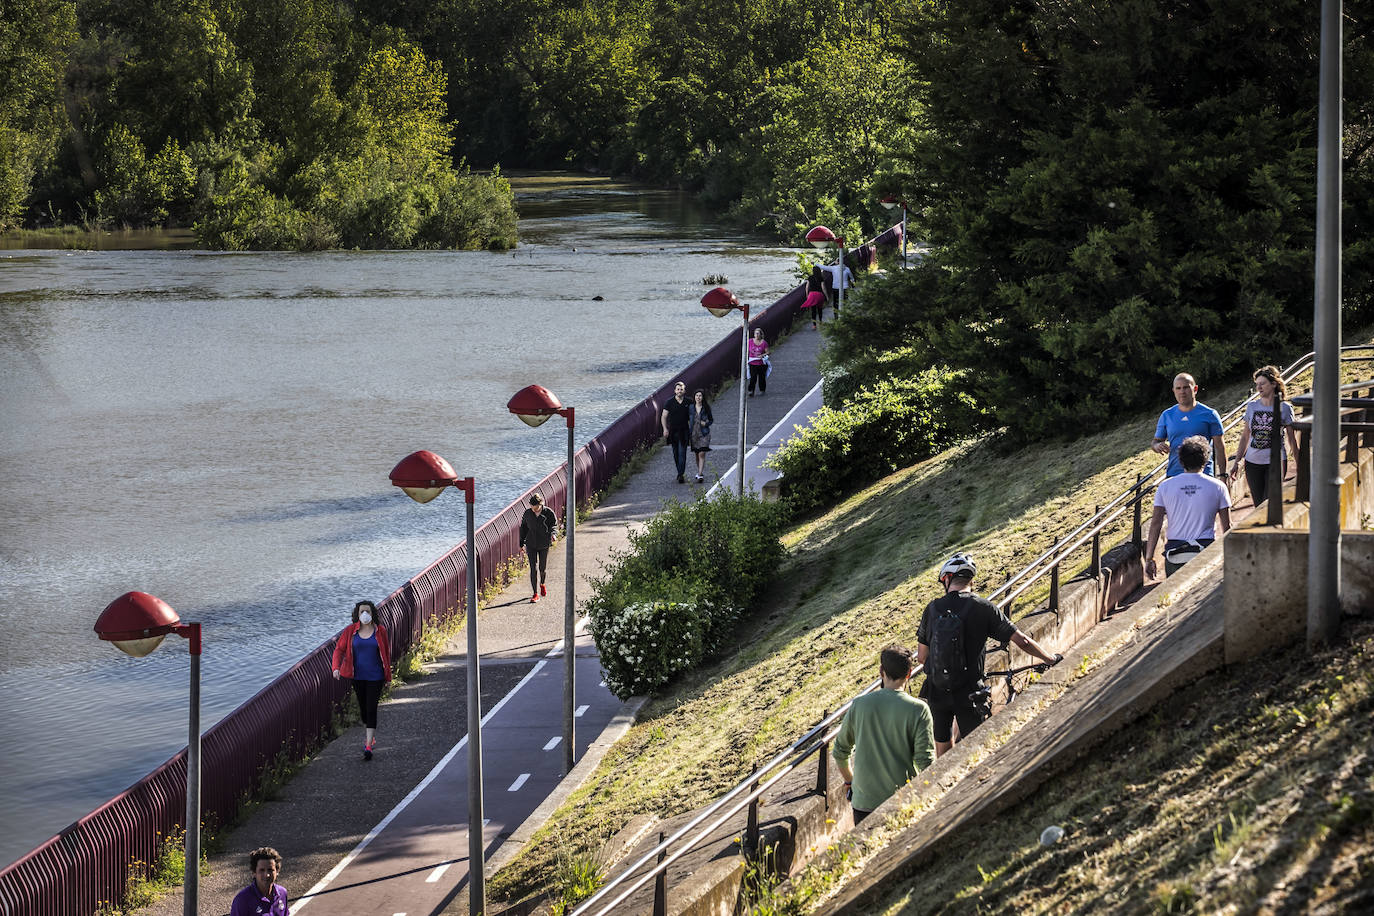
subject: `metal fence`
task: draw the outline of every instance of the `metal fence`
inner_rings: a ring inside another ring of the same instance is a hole
[[[4,916],[90,916],[102,901],[122,901],[132,862],[153,863],[161,839],[181,827],[185,812],[186,754],[185,749],[134,785],[0,872],[0,913]],[[207,731],[202,738],[202,809],[206,824],[227,824],[258,785],[265,769],[279,759],[298,759],[328,730],[348,690],[347,683],[332,679],[331,638]],[[574,454],[578,494],[592,494],[604,488],[628,458],[660,438],[660,407],[672,393],[673,382],[683,380],[689,389],[713,387],[738,375],[739,334],[733,330],[659,389],[624,414]],[[465,545],[461,543],[380,603],[378,617],[392,635],[392,652],[398,657],[413,645],[425,627],[462,612],[466,593]],[[481,584],[490,583],[507,561],[519,556],[519,523],[529,495],[539,490],[555,514],[566,511],[566,461],[474,532]],[[799,285],[750,321],[773,339],[794,321],[805,291]],[[900,241],[900,227],[893,227],[868,245],[890,248]],[[850,253],[850,263],[858,264],[859,251]]]
[[[654,916],[663,916],[668,911],[666,874],[673,862],[706,841],[722,824],[746,809],[749,813],[742,849],[748,852],[758,847],[758,810],[768,789],[817,754],[816,792],[825,793],[828,787],[828,750],[852,701],[881,687],[881,681],[875,680],[778,754],[693,817],[669,837],[660,832],[659,844],[629,865],[573,910],[571,916],[607,916],[649,881],[655,882]],[[1124,523],[1130,512],[1130,542],[1142,549],[1142,506],[1156,479],[1168,468],[1166,458],[1073,529],[1057,536],[1053,544],[986,597],[1008,614],[1016,601],[1047,576],[1050,580],[1046,611],[1058,611],[1060,568],[1079,550],[1090,549],[1089,572],[1095,579],[1101,575],[1102,536]],[[1374,362],[1374,345],[1343,346],[1342,361]],[[1315,354],[1309,353],[1281,372],[1288,383],[1312,369]],[[1222,417],[1225,429],[1233,429],[1241,420],[1250,397]],[[1113,592],[1104,596],[1104,603],[1111,608],[1128,596]],[[1350,391],[1368,387],[1368,383],[1346,386]]]

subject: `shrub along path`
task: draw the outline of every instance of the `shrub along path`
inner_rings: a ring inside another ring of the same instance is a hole
[[[427,675],[397,688],[379,710],[379,749],[372,763],[360,761],[361,727],[356,725],[321,751],[269,800],[223,837],[201,885],[202,913],[227,914],[232,895],[248,882],[247,853],[259,845],[274,845],[286,859],[281,880],[295,900],[321,881],[429,774],[466,733],[465,633],[459,632]],[[562,639],[565,554],[560,540],[550,552],[547,574],[548,596],[532,605],[526,572],[484,605],[480,618],[483,710],[489,714]],[[629,532],[652,517],[668,498],[689,499],[706,487],[676,484],[671,452],[661,446],[577,528],[577,593],[584,597],[612,551],[627,548]],[[816,361],[821,336],[799,321],[796,332],[778,342],[768,394],[748,399],[748,444],[769,431],[820,379]],[[427,867],[410,878],[425,888],[441,890],[449,912],[466,912],[466,855],[466,840],[449,835],[440,845],[449,852],[436,860],[433,849],[419,850]],[[733,464],[738,432],[738,394],[731,385],[711,404],[716,421],[707,468],[708,485]],[[518,692],[523,702],[548,713],[552,735],[561,731],[562,666],[556,659]],[[354,883],[340,874],[305,908],[305,914],[338,912],[339,888],[378,881],[374,875]],[[489,809],[520,774],[495,766],[484,747],[485,793]],[[179,889],[139,912],[160,916],[176,916],[183,911]],[[599,701],[619,705],[605,689],[585,682],[579,661],[579,705]],[[586,637],[579,639],[578,656],[594,669],[595,648]],[[383,914],[432,911],[410,907],[398,893]],[[596,739],[601,728],[589,729],[579,720],[579,748]],[[459,752],[446,765],[465,777],[467,757]],[[399,877],[413,867],[386,859],[388,874]],[[561,752],[547,755],[559,778],[563,773]],[[440,862],[452,862],[436,882],[426,882]],[[497,839],[494,830],[488,834],[488,858]],[[368,916],[349,902],[349,916]],[[567,793],[566,787],[553,793],[555,799]],[[461,793],[457,805],[466,819]]]

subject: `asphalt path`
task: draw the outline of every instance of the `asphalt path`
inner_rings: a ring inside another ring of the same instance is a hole
[[[300,912],[392,916],[429,916],[442,912],[468,885],[468,740],[466,734],[417,786],[332,871],[291,905],[293,914]],[[553,700],[562,696],[564,663],[560,644],[483,718],[484,843],[488,855],[536,809],[565,776],[562,743],[563,705]],[[602,684],[599,661],[590,637],[581,635],[576,659],[578,759],[623,706]]]

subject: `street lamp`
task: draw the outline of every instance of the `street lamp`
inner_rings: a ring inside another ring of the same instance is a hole
[[[150,594],[135,591],[126,593],[107,605],[95,623],[94,630],[100,639],[111,642],[120,650],[136,658],[145,657],[157,648],[167,634],[173,633],[189,641],[190,668],[187,768],[184,891],[183,913],[187,916],[198,916],[200,841],[200,750],[200,680],[201,624],[195,623],[183,624],[175,611],[163,601]]]
[[[733,311],[738,310],[743,312],[739,401],[738,467],[738,492],[741,497],[745,494],[745,464],[747,411],[745,390],[748,371],[749,305],[740,303],[737,297],[727,288],[719,286],[705,293],[700,302],[715,317],[726,317]]]
[[[485,910],[480,677],[477,617],[477,577],[474,520],[475,482],[473,477],[459,478],[450,464],[432,451],[420,450],[403,459],[390,471],[390,481],[415,501],[423,504],[432,501],[446,487],[452,486],[464,492],[466,506],[467,584],[466,613],[469,770],[468,774],[469,856],[469,912],[475,916],[480,916]]]
[[[908,207],[907,203],[902,199],[891,196],[882,198],[881,203],[884,208],[890,210],[899,205],[902,207],[902,221],[901,225],[902,239],[902,264],[904,268],[907,266],[907,229]]]
[[[564,651],[566,664],[564,689],[565,697],[564,725],[565,769],[570,773],[575,763],[575,620],[575,555],[576,495],[574,447],[575,408],[563,406],[555,395],[540,385],[530,385],[517,392],[508,403],[508,410],[531,427],[538,427],[555,414],[565,417],[567,432],[567,468],[565,509],[567,536],[565,568]]]
[[[838,236],[824,225],[815,227],[806,234],[806,240],[819,250],[834,244],[838,245],[839,251],[839,264],[835,284],[837,291],[836,316],[838,317],[843,305],[844,293],[845,251],[845,240],[843,236]]]

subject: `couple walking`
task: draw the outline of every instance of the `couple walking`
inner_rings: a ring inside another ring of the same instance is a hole
[[[678,483],[685,483],[687,452],[689,448],[696,458],[697,471],[695,479],[698,484],[704,481],[706,453],[711,451],[710,432],[714,419],[710,406],[702,390],[695,391],[690,402],[686,400],[686,384],[678,380],[674,386],[674,396],[667,401],[659,416],[664,436],[672,447]]]

